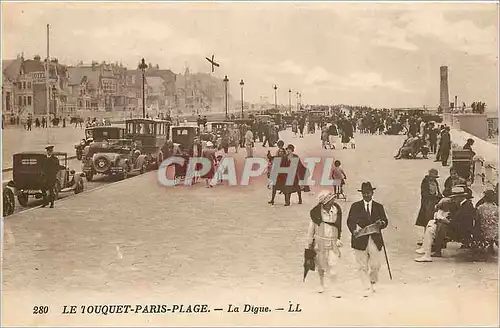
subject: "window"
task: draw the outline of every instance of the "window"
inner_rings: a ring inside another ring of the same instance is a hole
[[[27,84],[27,88],[30,89],[31,89],[32,85],[31,87],[31,82],[28,82]]]
[[[31,106],[32,104],[32,97],[30,96],[28,96],[27,99],[28,106]]]
[[[19,96],[18,99],[18,105],[22,106],[22,96]]]
[[[26,100],[26,96],[24,96],[23,99],[23,106],[26,106],[27,101]]]
[[[22,89],[26,89],[26,82],[23,81],[22,84]]]
[[[22,83],[20,82],[18,82],[18,89],[21,90],[22,90]]]

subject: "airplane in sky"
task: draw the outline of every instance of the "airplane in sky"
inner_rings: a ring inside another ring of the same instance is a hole
[[[215,62],[214,57],[214,55],[212,55],[211,59],[207,57],[206,58],[211,64],[212,72],[213,74],[215,67],[219,67],[219,64]]]

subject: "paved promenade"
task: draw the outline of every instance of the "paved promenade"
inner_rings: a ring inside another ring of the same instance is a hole
[[[296,196],[292,194],[292,207],[283,207],[283,196],[278,196],[275,206],[268,205],[269,193],[262,181],[247,187],[218,186],[210,190],[203,186],[166,188],[158,185],[155,171],[58,202],[55,209],[37,209],[9,217],[5,221],[3,276],[3,324],[34,325],[51,324],[80,325],[287,325],[498,325],[498,271],[496,257],[489,261],[473,262],[468,253],[453,246],[432,263],[415,263],[415,245],[422,232],[414,226],[420,202],[420,181],[431,167],[439,168],[441,185],[447,176],[447,170],[431,160],[394,160],[393,156],[404,138],[400,136],[356,136],[357,150],[321,151],[319,134],[294,139],[288,131],[281,136],[286,142],[295,144],[297,155],[332,156],[341,160],[348,177],[346,188],[348,202],[340,201],[343,211],[343,252],[339,267],[344,295],[343,299],[334,299],[328,294],[316,294],[318,276],[314,271],[302,282],[304,238],[309,222],[309,211],[315,204],[318,187],[304,197],[304,204],[298,206]],[[394,279],[390,282],[385,265],[381,270],[380,286],[373,297],[363,300],[353,253],[349,246],[350,235],[345,224],[350,204],[361,198],[357,190],[362,182],[369,180],[376,188],[374,199],[385,205],[390,224],[384,233]],[[210,308],[222,307],[225,311],[229,303],[240,305],[245,303],[288,309],[289,302],[300,303],[301,313],[272,312],[259,314],[216,312],[196,314],[61,315],[62,305],[119,304],[180,304],[208,303]],[[32,315],[34,305],[50,305],[50,314]],[[265,155],[267,149],[257,145],[257,154]],[[236,155],[240,160],[245,152]]]
[[[57,151],[67,152],[69,156],[74,156],[75,152],[74,145],[78,143],[84,136],[84,128],[78,127],[76,130],[74,126],[68,126],[64,128],[60,127],[55,127],[46,129],[38,128],[33,128],[31,132],[21,128],[9,128],[2,130],[2,143],[3,147],[2,154],[2,169],[12,167],[12,157],[14,153],[25,151],[34,151],[39,150],[44,151],[45,146],[48,144],[54,145]]]

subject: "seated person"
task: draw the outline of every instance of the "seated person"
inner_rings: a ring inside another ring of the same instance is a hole
[[[452,188],[459,185],[463,185],[467,182],[466,181],[458,175],[458,172],[455,167],[451,167],[449,173],[450,171],[450,176],[445,180],[443,194],[444,197],[448,197],[451,192]]]
[[[407,159],[411,157],[414,151],[414,147],[417,142],[419,138],[414,136],[410,134],[408,138],[404,141],[403,146],[399,149],[398,153],[395,157],[395,159],[407,158],[405,159]]]
[[[436,211],[434,214],[434,219],[429,221],[426,227],[422,247],[416,250],[417,254],[421,254],[422,256],[414,260],[417,262],[432,262],[432,247],[437,235],[438,229],[444,229],[450,222],[450,218],[452,206],[452,200],[449,198],[442,198],[435,207]]]

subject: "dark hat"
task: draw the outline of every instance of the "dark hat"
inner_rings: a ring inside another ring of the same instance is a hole
[[[432,168],[432,170],[431,168],[428,172],[428,176],[430,177],[439,178],[439,174],[437,169]]]
[[[362,192],[369,192],[374,190],[377,188],[373,188],[371,183],[369,182],[363,182],[361,186],[361,187],[362,188],[357,191],[364,193]]]
[[[293,152],[295,149],[294,145],[290,144],[285,148],[291,150]]]
[[[50,145],[44,148],[47,150],[53,150],[54,148],[54,146],[52,145]]]

